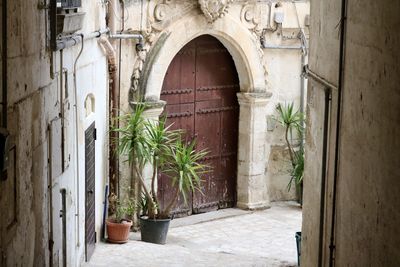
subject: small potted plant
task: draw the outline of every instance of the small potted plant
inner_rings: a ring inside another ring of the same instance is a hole
[[[140,184],[144,198],[141,202],[143,216],[140,219],[140,224],[142,241],[150,242],[160,244],[165,244],[170,221],[171,211],[178,199],[181,194],[186,202],[188,192],[199,190],[200,180],[200,175],[208,170],[208,166],[201,163],[208,151],[203,150],[197,152],[195,140],[188,142],[183,141],[182,131],[172,130],[167,125],[165,117],[156,122],[145,119],[143,115],[145,108],[145,104],[137,104],[133,113],[118,118],[123,126],[113,130],[119,133],[118,148],[119,154],[128,154],[128,160],[132,167],[135,175]],[[161,206],[157,194],[155,186],[158,173],[162,173],[170,178],[171,186],[174,190],[174,196],[170,202]],[[146,182],[143,176],[143,169],[146,164],[151,164],[153,171],[150,181]]]
[[[111,243],[117,243],[119,244],[127,242],[132,224],[132,220],[131,219],[135,212],[136,208],[135,202],[131,198],[124,201],[115,200],[115,213],[113,217],[109,218],[106,222],[106,227],[108,236],[107,241]]]

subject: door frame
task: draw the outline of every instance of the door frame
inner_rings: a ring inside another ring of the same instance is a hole
[[[266,142],[267,121],[266,116],[268,110],[273,110],[273,105],[269,100],[272,95],[268,90],[263,60],[263,52],[259,47],[259,43],[250,32],[239,22],[229,16],[225,16],[211,25],[200,15],[193,15],[182,18],[163,30],[160,34],[158,39],[148,53],[144,65],[140,82],[141,94],[149,107],[149,118],[157,120],[162,111],[163,103],[160,98],[164,78],[170,63],[176,54],[189,42],[200,35],[208,34],[217,38],[227,49],[232,56],[238,73],[241,92],[237,94],[240,107],[239,116],[239,130],[237,172],[237,207],[244,209],[262,209],[270,207],[266,169],[266,165],[270,152],[269,146]],[[139,93],[131,91],[131,106],[135,106],[136,100],[134,96]]]
[[[96,131],[95,122],[92,122],[89,127],[85,131],[85,260],[89,261],[94,251],[97,240],[96,234],[96,200],[95,196],[96,186],[96,162],[95,158],[96,144]],[[92,227],[94,238],[94,244],[88,244],[88,242],[93,240],[89,240],[87,235],[88,231],[88,198],[89,194],[93,200],[93,225]],[[93,168],[93,188],[88,189],[88,169]],[[93,151],[87,151],[88,145],[92,145]],[[92,156],[90,162],[88,158],[90,152]],[[91,164],[90,167],[88,167],[88,164]],[[90,142],[90,144],[87,143]]]

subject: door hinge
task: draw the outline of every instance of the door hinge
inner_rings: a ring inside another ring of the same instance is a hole
[[[97,232],[95,230],[95,243],[97,243]]]
[[[97,140],[97,128],[94,128],[93,133],[93,139],[96,140]]]

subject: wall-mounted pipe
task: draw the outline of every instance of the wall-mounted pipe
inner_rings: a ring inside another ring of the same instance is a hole
[[[62,245],[63,261],[63,265],[64,267],[68,266],[67,263],[67,218],[66,199],[66,189],[62,189],[60,190],[62,202],[62,209],[60,212],[60,216],[62,219]]]
[[[301,27],[300,22],[298,19],[298,24],[300,28],[300,33],[299,31],[298,38],[300,39],[302,52],[301,53],[301,68],[300,73],[302,73],[305,65],[306,65],[306,59],[308,55],[308,43],[303,29]],[[306,77],[305,76],[301,74],[300,77],[300,111],[303,115],[305,113],[305,109],[304,105],[305,99],[305,81]],[[301,141],[300,146],[302,150],[304,146],[304,133],[300,131],[300,139]],[[306,123],[302,119],[301,123],[301,127],[304,128]],[[296,6],[294,3],[296,10],[296,15],[297,13],[298,15]]]
[[[7,8],[7,1],[2,1],[2,6],[3,4],[2,11],[2,114],[2,128],[7,128],[7,93],[8,79],[7,75],[8,71],[7,69],[8,47],[8,40],[7,35],[8,31],[7,26],[8,28],[7,13],[8,15]]]
[[[107,28],[105,29],[99,30],[91,33],[85,34],[77,34],[69,36],[67,36],[59,40],[57,40],[56,47],[55,46],[56,51],[68,48],[76,45],[82,42],[82,40],[88,40],[101,37],[102,35],[110,32],[111,31]]]
[[[53,185],[52,181],[53,179],[51,155],[53,149],[52,146],[53,146],[52,133],[51,125],[52,121],[48,124],[47,129],[47,138],[48,142],[47,151],[47,155],[48,165],[47,170],[48,170],[47,174],[47,178],[48,200],[48,207],[47,205],[48,211],[48,216],[49,230],[48,235],[49,235],[48,239],[49,239],[48,243],[49,255],[49,267],[53,267],[53,250],[54,246],[53,219],[53,208],[52,210],[53,202]]]
[[[326,186],[327,170],[328,149],[329,129],[329,123],[331,98],[331,89],[324,86],[325,99],[324,115],[323,138],[323,143],[322,160],[321,175],[320,210],[319,235],[318,263],[319,262],[318,266],[323,266],[322,261],[323,263],[323,235],[325,212]]]
[[[325,85],[324,86],[336,91],[338,90],[338,87],[329,82],[325,79],[317,74],[311,70],[310,70],[308,65],[305,65],[303,70],[303,74],[307,77],[309,77],[323,85]]]
[[[122,33],[120,34],[111,34],[110,33],[109,38],[114,39],[139,39],[137,40],[142,41],[144,37],[142,36],[144,35],[138,34],[128,34]]]
[[[109,37],[111,39],[134,39],[138,40],[137,49],[139,50],[143,49],[144,45],[144,38],[142,34],[133,34],[125,33],[122,33],[118,34],[110,34]]]
[[[262,48],[265,49],[274,49],[291,50],[301,50],[302,48],[302,46],[300,45],[295,45],[291,46],[287,45],[269,45],[264,43],[266,42],[262,42]]]
[[[347,27],[347,12],[348,0],[342,0],[341,8],[340,31],[340,36],[339,61],[338,94],[337,106],[336,131],[335,154],[334,170],[333,187],[332,217],[331,224],[330,243],[329,247],[330,251],[329,260],[329,266],[332,267],[334,266],[334,255],[336,247],[335,241],[335,227],[336,213],[337,191],[337,187],[339,171],[339,164],[340,142],[340,136],[342,113],[343,89],[344,85],[345,65],[345,58]]]
[[[76,195],[76,204],[77,202],[76,211],[76,238],[77,242],[76,246],[80,248],[80,229],[79,225],[80,217],[80,210],[79,206],[80,202],[80,186],[79,188],[80,180],[80,175],[79,152],[79,128],[78,121],[79,117],[78,112],[77,80],[77,65],[78,61],[82,54],[84,47],[84,37],[82,33],[81,38],[82,42],[80,51],[78,55],[75,60],[73,67],[74,94],[74,98],[75,128],[75,151],[76,177],[75,181]]]
[[[120,102],[119,92],[116,85],[118,79],[117,75],[116,52],[111,44],[107,38],[101,37],[98,42],[103,48],[106,54],[107,59],[108,63],[109,77],[109,92],[110,97],[109,104],[109,109],[111,113],[109,121],[110,129],[116,126],[114,119],[118,116],[119,100]],[[109,153],[110,163],[110,182],[109,180],[110,188],[110,192],[116,194],[118,186],[118,176],[119,166],[117,154],[115,141],[118,136],[116,132],[110,131],[110,149]]]

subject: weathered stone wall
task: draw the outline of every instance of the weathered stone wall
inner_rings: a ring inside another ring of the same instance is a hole
[[[400,3],[385,0],[378,3],[374,1],[349,1],[347,37],[345,54],[346,58],[341,129],[340,134],[338,197],[336,235],[337,243],[336,262],[337,266],[349,265],[396,266],[400,265],[400,232],[398,228],[400,199],[399,192],[400,184],[398,168],[400,164],[399,154],[400,146],[399,138],[400,134],[400,94],[399,59],[400,33],[398,29],[400,22]]]
[[[107,94],[108,88],[106,59],[96,40],[87,40],[82,55],[77,63],[76,81],[77,89],[77,102],[75,104],[73,71],[75,62],[81,47],[77,46],[60,52],[52,53],[48,50],[48,10],[42,8],[46,1],[8,1],[8,33],[7,37],[8,47],[7,59],[8,63],[8,129],[16,145],[10,154],[10,167],[7,181],[0,181],[0,209],[3,213],[0,217],[0,266],[50,266],[49,242],[53,239],[53,264],[62,264],[62,241],[63,237],[60,218],[61,202],[60,189],[66,189],[67,266],[78,266],[84,257],[85,197],[85,182],[84,131],[92,121],[96,121],[97,132],[96,157],[96,230],[99,238],[105,182],[107,178]],[[105,27],[105,7],[99,3],[88,3],[83,1],[82,11],[86,12],[83,33],[89,33]],[[85,100],[89,94],[93,95],[95,106],[94,112],[87,112]],[[78,131],[78,144],[79,178],[77,178],[76,149],[75,131]],[[75,105],[78,111],[78,130],[75,126]],[[62,108],[65,115],[61,118]],[[62,170],[63,157],[65,166]],[[60,135],[64,130],[64,138]]]
[[[125,29],[142,32],[145,37],[145,51],[140,55],[134,51],[135,42],[129,41],[122,41],[121,88],[121,107],[124,111],[129,110],[128,95],[146,94],[147,99],[158,100],[166,69],[174,56],[182,47],[192,39],[202,34],[210,34],[218,38],[227,48],[232,55],[240,78],[241,92],[269,92],[273,95],[263,109],[263,115],[255,119],[264,124],[275,115],[275,105],[280,102],[289,102],[294,101],[298,107],[300,103],[300,92],[302,60],[299,38],[297,36],[300,28],[304,29],[307,35],[308,29],[305,24],[306,16],[309,12],[309,1],[298,1],[294,3],[287,1],[281,1],[281,7],[277,6],[279,1],[236,1],[228,7],[223,17],[217,19],[212,22],[208,22],[197,1],[129,1],[125,6],[125,12],[130,14],[125,23]],[[257,168],[263,166],[258,179],[264,180],[260,189],[265,191],[268,201],[283,200],[291,200],[296,198],[294,187],[291,191],[287,192],[286,186],[290,179],[288,165],[289,159],[284,149],[284,133],[282,127],[273,122],[268,131],[264,129],[260,136],[260,142],[265,143],[265,150],[260,154],[264,159],[261,165],[257,163]],[[130,175],[129,168],[125,165],[121,165],[121,191],[127,188]],[[140,86],[132,91],[131,73],[137,73],[141,74],[138,80]],[[285,15],[281,29],[274,21],[275,13],[281,12]],[[265,38],[266,45],[270,48],[261,48],[261,37]],[[281,46],[292,47],[299,47],[296,49],[282,49]],[[255,83],[251,82],[250,76],[257,77]],[[271,15],[269,18],[269,9],[271,5]],[[266,27],[271,30],[263,31]],[[114,43],[118,49],[118,42]],[[250,148],[243,148],[246,152]],[[270,151],[274,156],[270,157]]]
[[[338,168],[334,241],[335,250],[334,259],[335,266],[398,266],[400,262],[399,240],[400,236],[397,223],[400,219],[399,206],[400,201],[398,191],[400,187],[398,169],[400,164],[398,153],[400,146],[398,139],[400,132],[400,123],[398,117],[400,113],[399,68],[399,55],[400,35],[398,30],[400,5],[396,1],[348,1],[344,48],[344,74],[342,106],[340,111]],[[324,96],[322,86],[311,81],[308,99],[308,111],[309,115],[306,154],[307,154],[303,214],[302,266],[318,266],[320,212],[321,172],[322,147],[321,130],[324,118],[319,115],[324,106]],[[338,85],[339,67],[339,29],[341,1],[312,1],[311,6],[312,23],[311,27],[310,68],[333,84]],[[333,90],[330,122],[326,192],[322,230],[322,266],[328,266],[333,202],[333,175],[335,142],[337,93]]]

